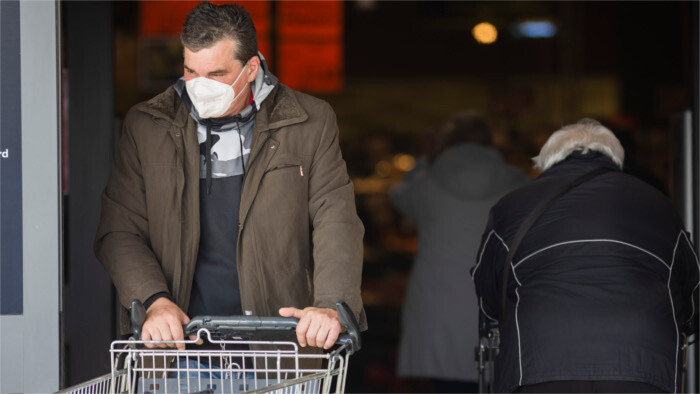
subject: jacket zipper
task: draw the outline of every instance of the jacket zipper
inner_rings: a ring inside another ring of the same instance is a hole
[[[252,165],[260,154],[264,146],[271,137],[271,132],[267,132],[266,137],[260,144],[254,152],[251,151],[251,155],[248,164],[248,170],[243,175],[241,195],[243,193],[243,189],[248,175],[252,169]],[[240,290],[240,267],[238,266],[241,254],[240,247],[240,241],[242,237],[243,225],[239,216],[238,233],[236,240],[236,260],[239,285],[239,292]],[[241,306],[245,314],[260,314],[260,311],[245,309],[249,306],[244,303],[244,295],[241,290]]]

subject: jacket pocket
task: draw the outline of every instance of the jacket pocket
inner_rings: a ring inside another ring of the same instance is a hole
[[[295,168],[299,169],[299,172],[300,176],[303,176],[303,166],[300,164],[281,164],[270,168],[265,171],[264,176],[267,176],[283,170],[287,170]]]
[[[300,163],[293,160],[287,160],[269,165],[262,179],[257,196],[249,215],[250,220],[249,225],[254,226],[257,237],[266,266],[271,268],[273,272],[301,280],[297,285],[304,287],[303,265],[298,264],[308,259],[309,238],[308,187],[308,177]]]

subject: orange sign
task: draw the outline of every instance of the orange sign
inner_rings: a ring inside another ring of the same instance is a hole
[[[279,58],[276,70],[282,82],[296,89],[311,92],[329,93],[340,91],[343,86],[344,65],[343,42],[343,3],[334,1],[320,1],[306,2],[285,1],[274,4],[277,18],[277,54]],[[178,37],[187,14],[199,1],[145,1],[140,3],[140,32],[143,37]],[[272,8],[269,0],[237,2],[250,12],[256,27],[259,48],[270,64],[274,60],[271,45],[271,18]],[[224,1],[214,1],[215,4],[233,3]]]
[[[277,10],[278,32],[278,63],[277,68],[280,80],[291,87],[302,91],[328,93],[340,91],[343,86],[344,63],[343,52],[343,3],[334,1],[295,2],[290,1],[276,3]]]

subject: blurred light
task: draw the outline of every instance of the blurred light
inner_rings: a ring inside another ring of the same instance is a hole
[[[415,166],[415,159],[412,155],[406,154],[398,154],[394,156],[393,161],[394,167],[403,172],[407,172],[412,170]]]
[[[371,11],[375,9],[376,9],[377,4],[376,0],[356,0],[355,2],[356,8],[362,11]]]
[[[378,176],[383,177],[388,177],[391,175],[393,168],[392,164],[388,161],[384,160],[378,162],[375,166],[375,171]]]
[[[485,44],[491,44],[497,40],[498,32],[495,26],[487,22],[477,24],[472,30],[472,33],[475,39],[478,43]]]
[[[528,38],[549,38],[555,36],[558,30],[556,25],[550,21],[540,20],[531,20],[522,22],[516,24],[514,30],[516,36]]]

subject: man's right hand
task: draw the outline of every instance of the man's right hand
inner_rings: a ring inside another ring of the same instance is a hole
[[[174,303],[165,297],[161,297],[152,303],[148,309],[146,319],[143,325],[141,339],[146,341],[151,340],[160,341],[177,340],[181,341],[184,340],[183,325],[187,324],[190,320],[188,316]],[[173,344],[146,344],[146,347],[151,348],[159,347],[163,348],[176,346]],[[179,343],[176,347],[181,350],[185,350],[185,344]]]

